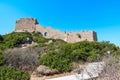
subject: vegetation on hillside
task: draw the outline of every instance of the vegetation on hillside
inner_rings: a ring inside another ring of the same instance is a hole
[[[0,65],[4,64],[4,57],[2,52],[0,50]]]
[[[74,63],[80,64],[81,63],[90,62],[101,61],[104,56],[108,55],[108,51],[109,52],[115,56],[118,55],[116,56],[120,55],[120,48],[115,45],[107,41],[99,42],[93,42],[85,41],[74,43],[68,43],[62,40],[58,39],[47,39],[43,37],[42,38],[42,34],[38,32],[36,33],[21,32],[21,33],[14,32],[9,34],[4,35],[0,35],[0,66],[4,71],[5,70],[9,67],[7,66],[15,67],[14,70],[13,68],[7,71],[11,73],[13,71],[13,72],[17,73],[17,70],[15,70],[16,68],[22,71],[24,71],[21,73],[17,75],[21,75],[23,74],[27,79],[22,79],[22,76],[19,76],[21,77],[17,80],[28,80],[29,75],[27,75],[24,72],[28,72],[33,71],[40,65],[44,65],[52,69],[56,69],[57,70],[60,72],[67,72],[72,70],[73,64]],[[22,48],[22,44],[31,44],[31,42],[33,42],[37,44],[27,48]],[[8,72],[8,74],[7,76],[11,76]],[[1,75],[5,73],[1,73],[0,71]],[[7,79],[7,77],[2,77],[5,78]],[[16,77],[16,73],[15,75],[14,77]],[[4,67],[4,69],[2,68]],[[30,43],[29,42],[30,40]]]
[[[0,80],[30,80],[30,75],[28,73],[24,72],[21,71],[15,68],[8,66],[1,66],[0,69]]]
[[[113,53],[117,51],[118,49],[119,48],[115,46],[115,45],[108,42],[95,42],[84,41],[80,42],[74,43],[69,43],[59,46],[56,50],[48,52],[47,54],[42,56],[40,59],[40,63],[44,65],[51,67],[49,68],[54,68],[59,70],[60,72],[69,71],[70,71],[72,67],[72,63],[77,62],[75,63],[84,62],[88,62],[99,61],[101,60],[103,56],[107,55],[107,51],[109,51]]]

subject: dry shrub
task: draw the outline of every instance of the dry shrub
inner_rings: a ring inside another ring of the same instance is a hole
[[[100,75],[98,79],[96,80],[120,80],[120,58],[112,57],[114,56],[110,55],[106,57],[102,60],[104,61],[106,65],[103,71]]]
[[[22,49],[18,48],[20,49],[17,48],[15,49],[6,51],[5,55],[4,53],[5,63],[8,65],[10,65],[18,68],[25,71],[33,71],[39,64],[39,55],[37,54],[37,50],[36,49],[28,48],[20,48]]]

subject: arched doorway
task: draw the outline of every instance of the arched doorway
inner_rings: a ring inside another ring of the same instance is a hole
[[[45,32],[44,35],[46,38],[48,36],[48,32]]]

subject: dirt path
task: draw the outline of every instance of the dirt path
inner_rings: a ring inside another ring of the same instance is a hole
[[[45,75],[44,77],[38,77],[34,75],[31,75],[31,79],[29,80],[45,80],[46,79]]]
[[[57,74],[50,76],[48,76],[38,77],[34,75],[31,75],[31,79],[29,80],[42,80],[54,78],[66,76],[71,75],[77,74],[74,72],[67,72],[69,73]]]

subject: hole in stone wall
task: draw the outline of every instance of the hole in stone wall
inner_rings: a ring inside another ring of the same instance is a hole
[[[48,32],[45,32],[44,35],[46,38],[48,36]]]
[[[81,35],[79,34],[77,34],[78,38],[82,39],[81,38]]]

